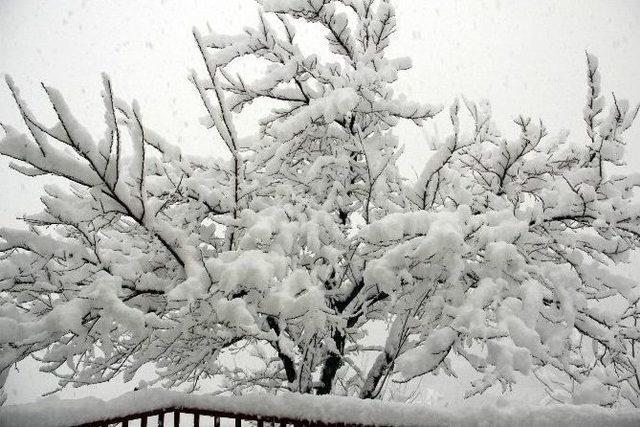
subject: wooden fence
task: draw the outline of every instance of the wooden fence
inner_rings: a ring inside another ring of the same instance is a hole
[[[286,426],[301,427],[339,427],[354,426],[354,424],[338,423],[329,423],[313,420],[284,418],[275,416],[262,416],[251,414],[232,413],[199,409],[200,408],[179,407],[181,408],[168,408],[146,412],[135,413],[124,416],[100,420],[76,425],[72,427],[110,427],[114,426],[131,427],[133,421],[139,421],[140,427],[146,427],[150,421],[156,420],[158,427],[165,427],[168,419],[172,419],[174,427],[181,427],[181,415],[192,415],[194,427],[220,427],[222,420],[232,420],[235,427],[255,426],[260,427],[282,427]],[[187,427],[192,424],[182,423],[183,427]],[[209,418],[204,421],[204,417]]]
[[[458,410],[432,408],[425,405],[409,405],[336,396],[314,396],[289,393],[279,395],[261,394],[248,394],[240,396],[189,395],[175,391],[156,389],[147,389],[128,393],[108,401],[92,398],[76,400],[45,400],[33,403],[0,407],[0,427],[34,427],[38,426],[57,427],[172,427],[279,427],[283,426],[294,427],[343,427],[350,426],[367,427],[378,426],[415,427],[498,425],[503,426],[525,425],[536,426],[640,426],[640,411],[619,409],[611,410],[589,405],[579,406],[563,405],[536,406],[521,404],[491,404],[463,407]]]

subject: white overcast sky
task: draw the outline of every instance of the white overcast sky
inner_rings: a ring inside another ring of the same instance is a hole
[[[396,0],[398,29],[392,43],[392,54],[412,57],[414,68],[403,75],[399,88],[415,100],[449,105],[454,97],[464,94],[470,100],[490,99],[497,124],[507,134],[516,131],[511,121],[519,113],[542,119],[553,135],[562,129],[571,129],[571,139],[585,141],[582,112],[585,96],[585,49],[599,56],[604,91],[637,103],[640,99],[640,0],[519,0]],[[51,119],[40,81],[62,90],[77,118],[98,135],[102,133],[101,72],[108,72],[118,97],[139,100],[145,122],[190,152],[214,154],[221,148],[216,136],[202,128],[197,119],[203,115],[197,95],[186,78],[189,68],[202,68],[191,34],[193,25],[203,29],[209,24],[216,32],[235,33],[256,21],[255,2],[247,0],[140,1],[0,0],[0,74],[11,74],[35,112]],[[39,209],[40,183],[17,175],[8,168],[8,162],[0,159],[0,226],[16,225],[15,217]],[[418,131],[406,125],[398,130],[406,151],[402,164],[409,177],[428,154],[424,138],[437,132],[433,123]],[[25,369],[10,378],[10,402],[33,400],[43,389],[42,378]],[[5,84],[0,84],[0,122],[18,126],[20,118]],[[629,169],[640,170],[640,120],[630,132]],[[439,131],[442,135],[449,130],[441,124]]]

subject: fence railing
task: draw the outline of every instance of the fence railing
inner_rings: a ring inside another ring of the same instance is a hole
[[[575,426],[640,426],[640,411],[618,409],[614,411],[589,405],[582,406],[564,405],[538,406],[504,403],[462,407],[456,410],[430,407],[426,405],[405,405],[396,403],[337,396],[317,396],[289,393],[275,395],[264,393],[251,393],[235,396],[225,396],[205,394],[197,395],[162,389],[146,389],[127,393],[107,401],[95,398],[86,398],[74,400],[59,400],[49,399],[38,402],[0,407],[0,427],[7,427],[233,427],[312,427],[344,427],[348,426],[369,427],[425,427],[494,425],[505,426],[521,425],[542,426],[570,425]]]
[[[206,410],[198,408],[182,407],[178,408],[167,408],[158,410],[134,413],[128,415],[94,421],[75,425],[71,427],[111,427],[115,426],[132,427],[134,422],[141,427],[148,427],[150,422],[155,421],[158,427],[167,427],[170,421],[173,427],[215,427],[221,427],[221,421],[225,421],[225,424],[237,427],[255,426],[260,427],[283,427],[287,426],[300,427],[337,427],[356,426],[365,427],[361,424],[341,423],[329,423],[308,419],[296,419],[273,416],[262,416],[258,415]],[[190,415],[193,420],[186,424],[184,415]]]

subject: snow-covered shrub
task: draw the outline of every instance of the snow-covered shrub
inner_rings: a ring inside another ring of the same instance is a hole
[[[114,96],[109,78],[104,76],[105,137],[96,142],[54,88],[44,87],[58,121],[47,126],[31,113],[11,79],[6,79],[29,132],[22,133],[5,124],[0,153],[19,161],[11,166],[28,177],[46,174],[67,178],[69,187],[46,186],[42,212],[25,218],[28,230],[0,229],[0,380],[12,364],[31,354],[43,363],[42,369],[60,377],[60,387],[104,382],[123,372],[128,380],[144,365],[155,364],[159,382],[170,388],[187,384],[193,391],[202,380],[221,376],[225,389],[237,393],[253,388],[323,394],[333,393],[372,398],[381,396],[390,379],[401,382],[437,371],[452,374],[451,357],[462,357],[479,373],[468,394],[479,393],[498,383],[507,388],[519,373],[537,375],[557,400],[609,404],[625,400],[639,406],[638,285],[615,270],[640,244],[639,174],[617,175],[616,168],[624,163],[624,135],[639,110],[616,98],[605,106],[596,57],[587,54],[589,92],[584,113],[588,139],[568,141],[565,132],[552,137],[542,123],[522,116],[514,120],[520,134],[514,139],[503,137],[493,124],[488,105],[456,101],[448,110],[452,133],[436,145],[417,182],[404,180],[396,164],[402,150],[393,129],[401,119],[423,124],[443,108],[408,100],[391,89],[400,72],[410,67],[410,60],[387,57],[386,51],[396,23],[390,0],[264,0],[260,25],[237,36],[193,33],[208,73],[190,77],[206,111],[205,125],[216,128],[230,155],[221,160],[186,155],[147,126],[139,107]],[[239,140],[233,118],[247,105],[261,99],[277,105],[261,120],[255,137]],[[308,27],[323,32],[329,52],[309,53],[299,45],[296,33]],[[245,56],[266,65],[263,77],[255,79],[229,69]],[[387,323],[387,335],[379,347],[362,344],[372,324]],[[240,354],[252,361],[237,367],[226,356]],[[363,351],[377,354],[371,366],[359,364]],[[459,124],[463,113],[473,121],[470,130]]]

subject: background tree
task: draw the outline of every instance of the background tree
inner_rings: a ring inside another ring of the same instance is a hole
[[[640,176],[615,174],[624,157],[624,134],[639,111],[615,97],[606,113],[596,58],[587,54],[589,92],[584,112],[588,141],[568,142],[565,132],[552,138],[542,123],[520,115],[515,121],[520,136],[503,138],[492,123],[489,106],[457,101],[448,109],[453,134],[438,143],[417,182],[405,181],[395,164],[402,151],[392,129],[402,118],[419,124],[439,113],[441,107],[412,102],[394,93],[392,85],[411,62],[385,56],[396,23],[393,6],[386,0],[263,0],[260,25],[237,36],[193,33],[207,72],[189,76],[207,112],[206,125],[216,129],[230,155],[221,160],[185,155],[146,126],[138,106],[114,97],[108,76],[104,77],[105,134],[98,142],[84,129],[55,89],[43,86],[58,122],[47,126],[31,113],[11,80],[6,79],[29,133],[23,134],[5,124],[0,152],[20,162],[11,167],[28,176],[48,174],[67,179],[69,187],[46,186],[42,213],[26,217],[27,230],[0,229],[0,382],[12,364],[31,354],[43,363],[42,369],[60,377],[60,387],[105,382],[123,372],[127,381],[144,365],[154,364],[163,386],[197,389],[200,381],[220,376],[223,390],[237,392],[258,388],[322,394],[333,393],[372,398],[381,396],[390,379],[401,383],[439,370],[452,375],[451,358],[462,357],[479,373],[468,394],[479,393],[497,383],[508,388],[518,373],[535,373],[557,401],[640,404],[636,349],[639,287],[614,269],[640,244],[640,205],[634,195]],[[259,124],[259,133],[250,138],[238,138],[233,118],[253,101],[275,107]],[[297,30],[309,28],[323,34],[329,51],[312,51],[297,39]],[[364,346],[366,336],[385,331],[379,346]],[[364,351],[376,354],[372,366],[361,363]],[[245,363],[230,363],[234,355]]]

